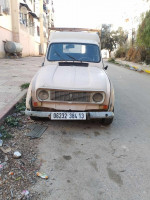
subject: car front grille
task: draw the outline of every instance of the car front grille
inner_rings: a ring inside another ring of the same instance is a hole
[[[84,92],[68,91],[50,91],[50,100],[53,101],[63,101],[67,102],[65,101],[76,102],[90,102],[91,93],[89,92]]]

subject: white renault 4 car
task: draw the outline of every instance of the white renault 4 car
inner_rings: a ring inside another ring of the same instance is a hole
[[[43,66],[35,75],[32,80],[29,87],[26,100],[26,109],[25,113],[33,119],[40,117],[47,117],[52,120],[78,120],[101,119],[103,125],[108,125],[112,123],[114,115],[114,90],[112,84],[105,71],[108,66],[104,67],[103,61],[101,56],[100,41],[99,35],[97,30],[81,29],[68,29],[54,28],[50,30],[49,46],[48,47],[47,52]]]

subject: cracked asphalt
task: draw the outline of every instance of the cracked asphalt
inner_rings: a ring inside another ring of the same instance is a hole
[[[111,126],[107,127],[103,126],[97,121],[47,121],[44,123],[48,124],[48,128],[43,135],[38,147],[39,151],[39,157],[42,161],[41,171],[46,173],[50,178],[47,180],[40,179],[31,189],[38,194],[38,199],[43,200],[128,200],[150,200],[150,77],[148,74],[140,73],[133,71],[108,63],[109,66],[108,71],[109,76],[113,83],[115,90],[115,119]]]

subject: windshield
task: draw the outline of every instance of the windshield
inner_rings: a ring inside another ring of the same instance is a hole
[[[100,62],[100,53],[98,45],[92,44],[88,44],[70,43],[52,43],[49,48],[47,57],[48,61],[75,61],[88,62],[92,62],[96,63]]]

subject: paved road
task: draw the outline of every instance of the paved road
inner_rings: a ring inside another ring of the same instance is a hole
[[[150,76],[147,74],[135,72],[109,63],[108,73],[114,85],[116,97],[115,108],[115,119],[113,123],[110,127],[101,126],[98,122],[87,121],[81,122],[66,122],[48,121],[49,127],[42,137],[41,142],[39,145],[39,158],[43,160],[41,170],[49,175],[49,179],[46,181],[41,179],[32,189],[40,194],[38,199],[47,200],[131,200],[150,200]]]

